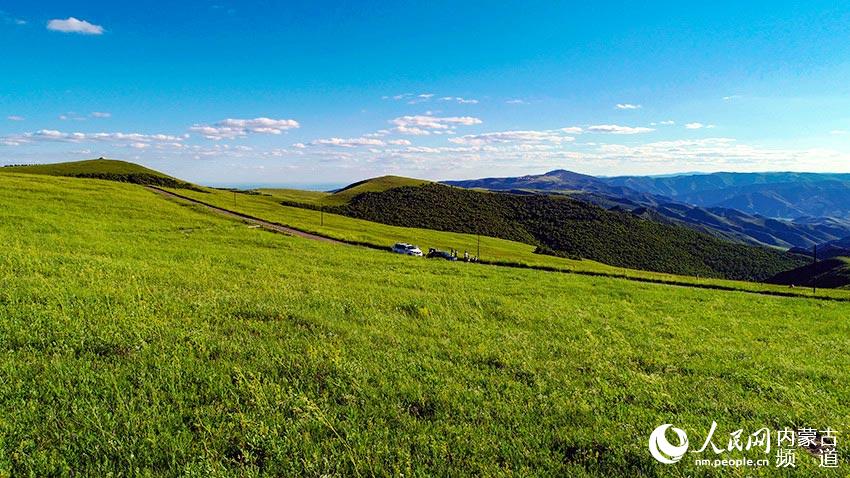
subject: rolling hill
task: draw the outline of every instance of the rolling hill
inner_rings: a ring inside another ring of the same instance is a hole
[[[556,169],[545,174],[508,178],[491,178],[463,181],[448,181],[444,183],[461,187],[508,191],[526,191],[567,194],[575,198],[609,208],[632,211],[641,217],[689,227],[729,240],[745,243],[783,248],[809,248],[815,245],[850,236],[850,218],[814,217],[803,215],[803,209],[788,215],[789,199],[780,201],[770,208],[759,192],[750,192],[746,205],[734,198],[733,190],[741,192],[738,188],[794,190],[796,186],[781,181],[801,180],[796,202],[803,202],[806,196],[816,201],[825,180],[840,191],[843,187],[848,192],[850,183],[842,183],[838,180],[846,175],[826,175],[787,173],[744,174],[720,173],[712,175],[699,175],[664,177],[629,177],[599,178]],[[818,213],[829,211],[841,214],[842,209],[823,207]],[[832,200],[840,203],[843,199],[838,193]],[[783,220],[775,217],[790,217],[794,219]]]
[[[0,344],[2,350],[0,474],[7,476],[121,476],[129,473],[142,476],[496,476],[664,476],[671,469],[650,458],[645,443],[653,428],[670,421],[687,430],[706,430],[715,419],[722,434],[740,428],[753,431],[768,424],[839,424],[849,416],[850,348],[845,303],[666,286],[626,280],[426,260],[263,232],[193,205],[167,199],[134,184],[15,173],[0,175],[0,284]],[[795,471],[811,476],[819,471],[817,457],[799,454]],[[274,206],[273,197],[237,195],[237,207]],[[684,476],[705,475],[705,470],[684,459],[676,471]],[[186,194],[232,201],[227,191],[203,193],[189,190]],[[799,360],[814,350],[830,350],[815,360]],[[841,459],[836,474],[847,475],[849,463]],[[277,205],[279,217],[296,213]]]
[[[137,164],[118,160],[102,159],[69,162],[27,165],[16,165],[0,167],[0,173],[19,173],[71,177],[110,180],[112,181],[190,189],[197,189],[197,187],[191,184]]]
[[[566,197],[548,195],[492,193],[459,188],[433,183],[415,187],[407,186],[394,188],[381,192],[367,192],[354,196],[347,204],[331,209],[341,214],[386,224],[485,235],[538,245],[540,252],[590,259],[614,266],[679,274],[749,280],[761,280],[803,264],[804,259],[777,251],[727,242],[691,229],[643,219],[627,212],[611,211]]]
[[[392,188],[404,186],[417,186],[429,183],[431,181],[388,175],[356,182],[337,190],[328,192],[299,190],[295,189],[258,189],[257,192],[277,198],[283,203],[304,207],[322,208],[328,206],[338,206],[348,203],[354,196],[366,192],[381,192]]]

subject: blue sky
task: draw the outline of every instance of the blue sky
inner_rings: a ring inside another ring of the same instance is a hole
[[[850,2],[650,2],[497,2],[176,2],[2,2],[0,8],[0,164],[50,162],[104,156],[136,161],[191,180],[212,184],[265,183],[342,183],[387,173],[438,179],[538,173],[557,168],[604,175],[730,170],[741,171],[795,170],[850,172]]]

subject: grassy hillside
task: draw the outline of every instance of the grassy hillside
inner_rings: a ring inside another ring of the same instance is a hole
[[[406,186],[415,187],[430,183],[429,181],[397,176],[387,175],[354,183],[344,188],[337,191],[327,199],[326,204],[343,204],[348,202],[354,197],[360,194],[368,192],[382,192],[394,188]]]
[[[685,460],[671,468],[652,461],[645,447],[648,434],[665,422],[703,434],[716,419],[719,433],[772,426],[842,427],[850,411],[850,332],[844,304],[662,286],[619,280],[413,259],[360,248],[336,246],[268,233],[166,200],[135,185],[9,174],[0,176],[0,241],[5,247],[0,259],[0,413],[0,474],[18,476],[138,474],[211,476],[386,475],[658,476],[712,474]],[[799,451],[796,473],[815,473],[816,458]],[[722,470],[733,475],[782,475],[771,469]],[[840,475],[849,473],[847,449],[839,446]],[[799,360],[814,350],[830,350],[813,360]]]
[[[477,235],[388,225],[303,207],[282,206],[274,196],[251,194],[235,194],[229,191],[206,189],[202,192],[172,189],[173,192],[213,205],[346,242],[366,245],[370,247],[388,249],[396,242],[412,242],[425,250],[432,247],[477,253],[479,240]],[[811,296],[811,289],[790,289],[786,287],[761,283],[717,279],[669,274],[616,267],[585,259],[578,260],[536,253],[536,246],[528,244],[485,236],[480,236],[480,255],[483,261],[490,263],[538,268],[583,274],[630,278],[637,280],[757,292]],[[832,290],[819,290],[816,295],[822,297],[848,298],[846,291]]]
[[[348,203],[353,197],[365,192],[380,192],[397,187],[408,186],[418,186],[429,183],[429,181],[389,175],[354,183],[334,192],[323,192],[288,189],[259,189],[258,192],[272,196],[287,204],[317,208],[331,206],[339,206]]]
[[[348,242],[388,249],[396,242],[412,242],[423,248],[455,249],[461,251],[477,251],[479,242],[475,235],[414,228],[392,226],[344,216],[317,209],[281,205],[280,194],[243,195],[221,190],[206,189],[202,192],[194,191],[172,190],[180,194],[203,202],[317,234]],[[591,271],[616,273],[620,269],[589,261],[580,261],[544,256],[534,253],[534,245],[484,236],[480,239],[481,255],[485,260],[567,268],[578,267]],[[299,191],[293,191],[289,197],[297,197]]]
[[[783,272],[769,279],[768,282],[778,284],[810,287],[833,288],[845,288],[850,287],[850,258],[846,257],[834,257],[811,264],[789,271]]]
[[[99,179],[138,184],[144,184],[178,188],[197,189],[194,185],[174,178],[159,172],[137,164],[118,160],[100,159],[82,161],[31,165],[9,166],[0,168],[0,173],[19,173]]]
[[[281,202],[301,204],[311,206],[321,206],[325,204],[325,199],[333,193],[321,191],[312,191],[293,189],[267,188],[257,189],[256,192],[273,197]]]
[[[500,238],[540,245],[542,249],[569,256],[586,258],[615,266],[678,274],[748,280],[761,280],[804,264],[802,258],[770,249],[733,244],[684,227],[664,224],[642,219],[628,213],[611,211],[564,197],[547,195],[518,195],[483,192],[433,184],[420,187],[400,187],[377,193],[364,193],[356,196],[347,204],[335,209],[338,213],[387,224],[468,233],[480,233]]]

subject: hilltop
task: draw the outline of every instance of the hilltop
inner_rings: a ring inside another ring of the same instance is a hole
[[[327,192],[307,191],[288,189],[258,189],[259,192],[273,196],[288,204],[313,207],[338,206],[346,204],[357,195],[367,192],[381,192],[398,187],[409,186],[414,187],[430,183],[430,181],[391,175],[387,175],[356,182],[334,191]]]
[[[761,280],[804,264],[805,258],[765,248],[732,243],[687,228],[643,219],[626,212],[612,211],[567,197],[550,195],[493,193],[459,188],[433,183],[423,185],[398,187],[379,192],[366,192],[356,195],[348,203],[331,210],[344,215],[392,225],[485,235],[537,245],[539,252],[569,257],[590,259],[614,266],[677,274],[747,280]]]
[[[98,179],[137,184],[141,184],[190,189],[196,189],[198,187],[186,182],[172,177],[160,172],[134,163],[118,160],[100,158],[100,159],[45,164],[5,166],[0,168],[0,172],[30,174]]]

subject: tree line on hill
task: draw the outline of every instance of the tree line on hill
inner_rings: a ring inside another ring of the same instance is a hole
[[[538,246],[537,252],[561,256],[586,258],[614,266],[696,276],[759,281],[805,264],[805,257],[772,249],[728,242],[685,227],[654,222],[623,211],[610,211],[594,205],[559,196],[532,194],[523,195],[476,191],[431,183],[415,187],[399,187],[380,192],[367,192],[357,195],[346,205],[324,208],[328,211],[385,224],[482,235],[522,242]]]

